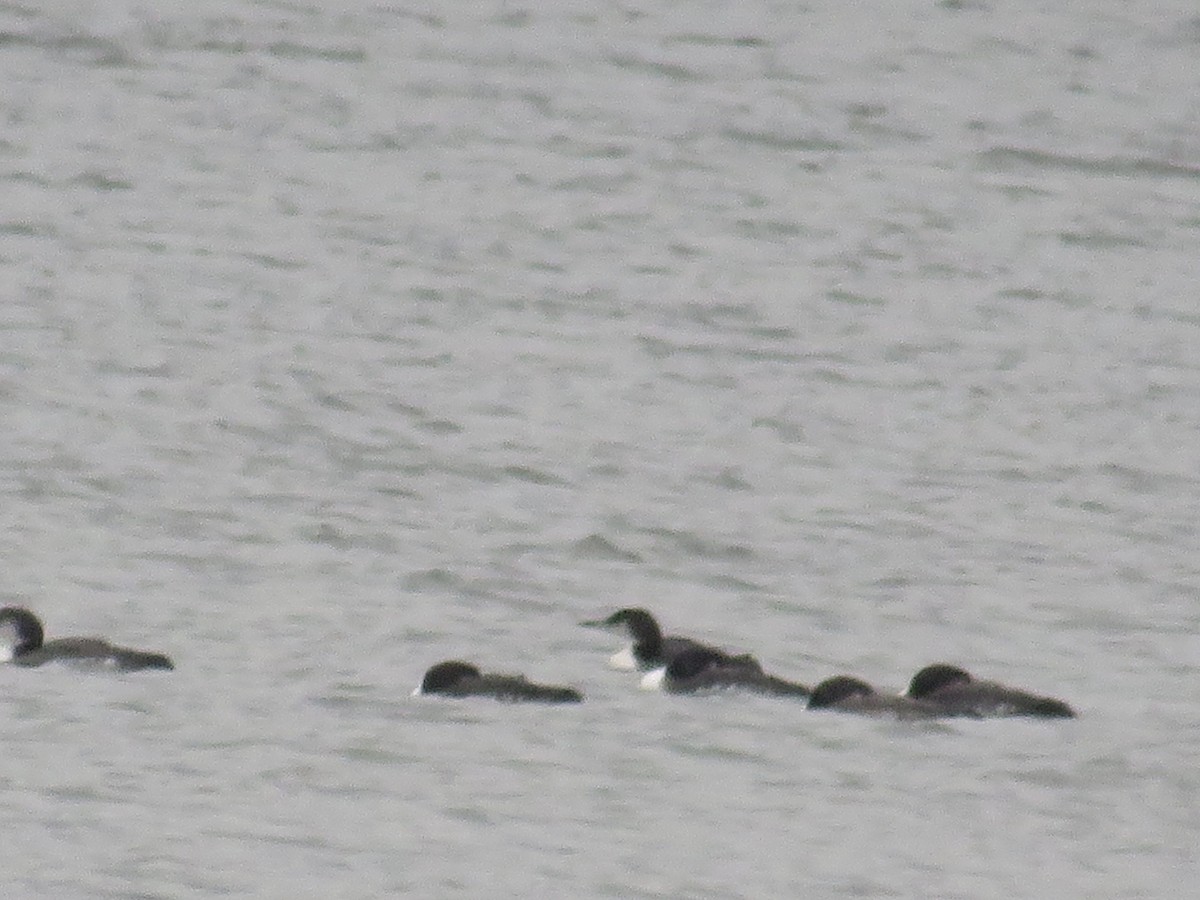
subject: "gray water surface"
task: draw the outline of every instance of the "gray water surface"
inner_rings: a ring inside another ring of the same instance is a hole
[[[849,898],[1180,897],[1195,889],[1200,828],[1200,572],[1196,520],[1200,501],[1200,22],[1193,2],[899,3],[461,2],[439,6],[198,2],[184,6],[65,2],[0,5],[0,539],[3,601],[36,609],[51,635],[94,634],[173,655],[175,673],[105,676],[54,669],[1,669],[3,892],[12,897],[323,897]],[[777,699],[648,695],[604,663],[619,642],[577,623],[634,603],[652,608],[669,628],[758,655],[773,672],[810,682],[845,671],[898,691],[919,666],[941,659],[1069,700],[1079,721],[912,724],[823,715]],[[585,690],[581,707],[537,708],[410,697],[425,667],[452,656]]]

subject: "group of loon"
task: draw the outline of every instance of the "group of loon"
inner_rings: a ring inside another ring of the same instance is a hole
[[[1068,703],[990,681],[974,679],[967,671],[949,664],[934,664],[921,669],[912,679],[905,694],[884,694],[857,677],[840,675],[826,679],[813,688],[766,673],[754,655],[731,653],[684,637],[664,635],[654,617],[644,609],[626,607],[603,619],[581,623],[590,627],[622,628],[634,643],[609,659],[614,668],[645,671],[641,687],[677,693],[734,690],[801,699],[808,708],[910,718],[1034,716],[1048,718],[1073,718],[1075,713]],[[583,701],[583,694],[574,688],[538,684],[518,675],[485,674],[469,663],[454,660],[439,663],[428,670],[415,693],[456,697],[481,696],[503,700],[558,703]]]
[[[646,671],[641,687],[677,693],[734,690],[801,699],[809,708],[913,718],[1029,716],[1051,718],[1073,718],[1076,714],[1066,702],[976,678],[957,666],[939,663],[922,668],[912,679],[904,695],[882,693],[857,677],[840,675],[826,679],[812,688],[767,673],[751,654],[733,654],[687,638],[664,635],[654,617],[644,609],[626,607],[603,619],[581,623],[590,627],[623,628],[633,640],[631,646],[614,655],[609,662],[615,668]],[[45,642],[42,622],[26,608],[10,606],[0,608],[0,652],[7,651],[7,660],[24,667],[54,662],[65,662],[128,671],[175,668],[165,654],[120,647],[98,638],[61,638]],[[579,703],[584,696],[574,688],[533,683],[522,676],[484,673],[470,663],[452,660],[435,664],[425,674],[415,694],[458,697],[479,696],[509,701]]]

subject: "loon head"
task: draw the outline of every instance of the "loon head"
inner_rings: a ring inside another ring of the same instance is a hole
[[[836,676],[824,680],[814,688],[808,702],[808,708],[826,708],[856,697],[868,697],[875,693],[874,689],[868,684],[860,679],[850,676]]]
[[[453,688],[466,679],[477,679],[481,677],[481,673],[479,669],[468,663],[456,660],[451,660],[434,665],[425,674],[417,693],[426,694],[444,692]]]
[[[623,608],[603,619],[584,622],[582,624],[589,627],[624,628],[636,643],[660,643],[662,637],[661,630],[653,615],[643,608]]]
[[[907,689],[907,696],[918,699],[923,698],[936,691],[951,685],[972,683],[973,678],[965,669],[949,664],[933,664],[922,669],[914,675]]]
[[[36,615],[23,607],[9,606],[0,609],[0,641],[11,658],[37,650],[42,646],[44,638],[44,629]]]
[[[674,657],[666,668],[666,675],[673,679],[687,679],[695,677],[710,668],[731,662],[731,658],[725,655],[705,647],[698,647],[685,650]]]

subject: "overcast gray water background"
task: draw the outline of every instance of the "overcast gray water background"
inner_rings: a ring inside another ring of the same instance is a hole
[[[184,5],[94,2],[0,4],[0,600],[36,609],[53,635],[93,633],[172,654],[177,672],[109,677],[59,670],[0,669],[0,884],[6,897],[41,897],[1152,898],[1189,896],[1200,873],[1200,550],[1200,14],[1190,2],[984,3],[595,2],[305,5],[203,1]],[[576,623],[633,603],[651,607],[669,628],[758,654],[773,672],[811,682],[846,671],[899,690],[918,666],[940,659],[1068,699],[1080,720],[913,725],[809,713],[795,703],[740,697],[681,698],[638,692],[635,678],[604,667],[618,641]],[[582,707],[540,708],[410,698],[424,668],[449,656],[584,689]]]

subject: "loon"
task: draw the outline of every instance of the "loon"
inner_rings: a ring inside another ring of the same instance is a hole
[[[649,673],[642,679],[641,687],[648,690],[659,689],[672,693],[690,693],[728,689],[767,695],[807,698],[810,693],[809,687],[765,673],[755,659],[749,655],[733,657],[700,647],[683,650],[667,665]]]
[[[608,662],[612,668],[624,670],[651,670],[667,665],[684,650],[699,649],[729,660],[740,660],[757,664],[750,655],[732,656],[717,648],[687,638],[676,636],[664,636],[656,620],[647,610],[640,608],[624,608],[601,620],[587,621],[580,624],[588,627],[617,628],[624,627],[632,639],[632,645],[614,654]]]
[[[907,690],[908,697],[938,705],[949,714],[992,718],[996,717],[1027,716],[1047,718],[1073,718],[1077,715],[1068,704],[1058,699],[1037,695],[992,681],[975,679],[965,670],[949,664],[935,664],[925,667],[915,674]]]
[[[23,607],[10,606],[0,608],[0,654],[7,654],[5,658],[15,664],[32,667],[52,662],[60,662],[81,665],[112,667],[120,671],[151,669],[170,670],[174,668],[172,661],[164,654],[137,650],[115,646],[102,639],[89,637],[79,638],[61,638],[45,642],[43,625],[36,615]]]
[[[475,666],[458,660],[449,660],[434,665],[425,674],[414,695],[436,694],[453,697],[477,696],[512,702],[578,703],[583,701],[583,695],[573,688],[539,684],[528,681],[524,676],[483,673]]]
[[[903,719],[922,719],[933,718],[950,714],[938,704],[906,696],[881,694],[870,685],[855,677],[842,675],[826,679],[814,688],[808,702],[808,709],[826,709],[870,715],[891,715]]]

